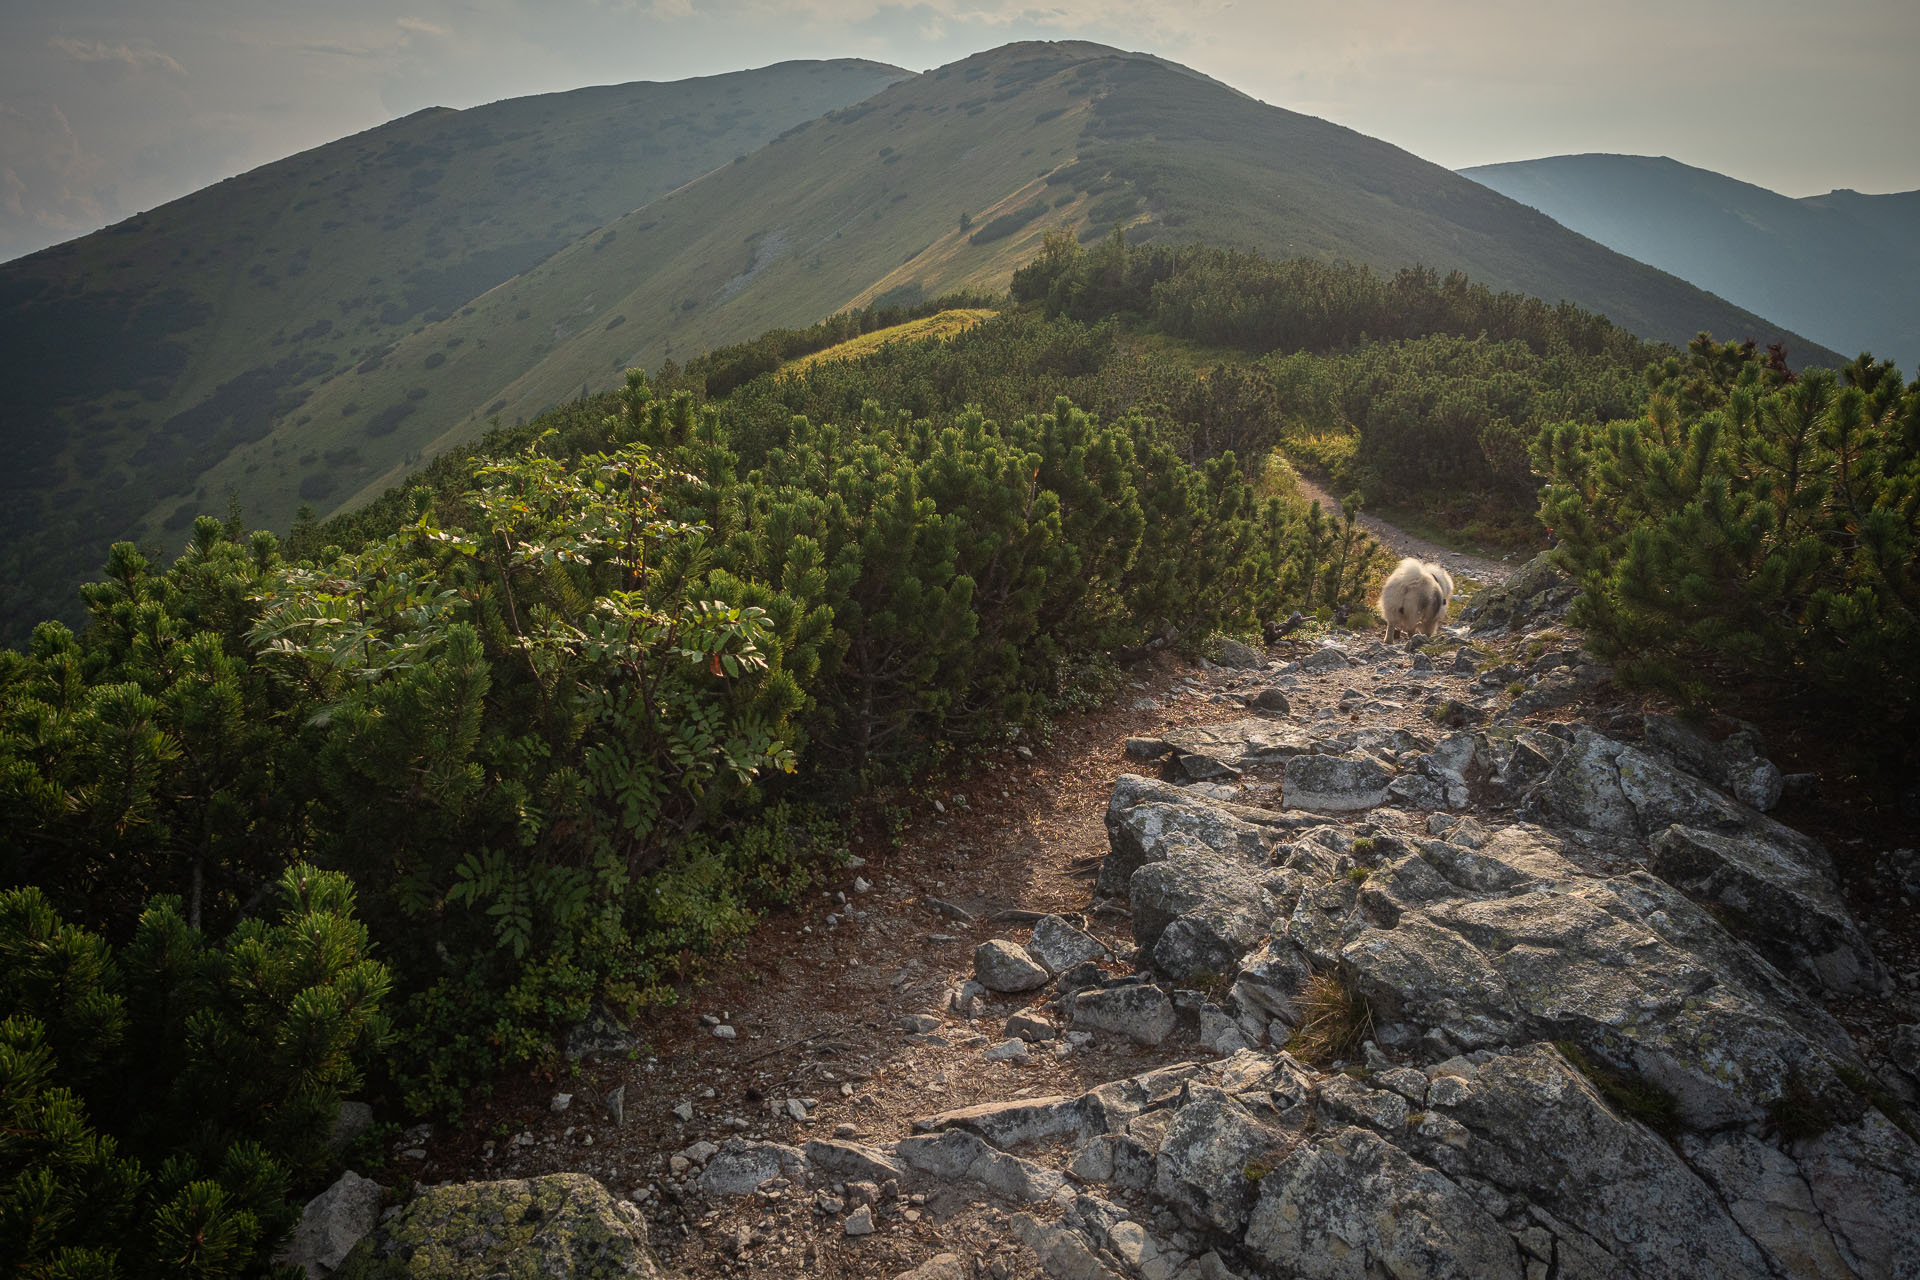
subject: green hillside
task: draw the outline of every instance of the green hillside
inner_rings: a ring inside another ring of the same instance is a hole
[[[625,367],[655,368],[778,327],[802,326],[849,307],[1003,288],[1049,228],[1065,223],[1089,239],[1123,223],[1134,241],[1193,242],[1389,269],[1418,263],[1463,271],[1487,285],[1595,309],[1642,337],[1681,342],[1698,330],[1788,343],[1799,360],[1838,358],[1769,322],[1572,233],[1544,216],[1401,150],[1324,121],[1265,105],[1169,62],[1085,43],[1027,44],[985,52],[787,127],[758,149],[729,144],[720,165],[609,220],[562,220],[559,204],[507,242],[529,246],[510,279],[428,277],[442,292],[410,294],[398,265],[340,268],[355,304],[276,310],[298,283],[271,266],[262,273],[278,288],[252,323],[273,357],[224,383],[198,372],[212,347],[194,331],[144,364],[115,358],[108,324],[86,349],[117,388],[147,377],[153,403],[132,391],[47,413],[45,404],[16,413],[8,482],[23,499],[9,518],[0,578],[14,620],[66,608],[68,586],[92,566],[78,549],[103,537],[132,535],[174,550],[194,513],[239,501],[251,522],[286,529],[303,503],[324,514],[370,497],[447,447],[619,381]],[[207,304],[184,283],[115,304],[113,324],[179,332]],[[478,185],[572,201],[585,180],[555,184],[519,171]],[[320,236],[319,226],[247,248],[291,259]],[[375,300],[407,311],[394,326],[335,331],[336,316],[378,320]],[[888,80],[902,73],[868,64],[827,64],[844,70],[790,73]],[[621,171],[625,159],[575,150],[577,170]],[[474,235],[486,216],[456,200],[443,215]],[[178,409],[170,387],[191,385],[203,399]],[[467,150],[445,140],[447,175]],[[449,130],[475,113],[444,116]]]
[[[132,532],[132,519],[157,508],[144,536],[177,542],[192,511],[225,504],[202,474],[236,445],[262,435],[274,418],[293,412],[323,378],[377,364],[391,344],[610,220],[758,147],[796,123],[863,98],[909,73],[868,61],[803,62],[671,84],[638,83],[509,100],[468,110],[430,109],[239,176],[84,238],[0,266],[0,344],[9,364],[0,431],[0,591],[10,614],[70,611],[71,584],[94,567],[94,552],[72,548]]]
[[[336,378],[268,437],[245,446],[210,474],[212,491],[243,491],[250,516],[283,526],[304,499],[321,511],[374,496],[422,459],[481,432],[495,418],[508,424],[617,381],[627,366],[652,368],[778,326],[802,325],[846,306],[1003,286],[1048,228],[1066,222],[1093,236],[1123,221],[1134,238],[1209,242],[1281,255],[1351,260],[1387,270],[1415,263],[1461,269],[1493,287],[1579,302],[1643,336],[1684,343],[1697,330],[1788,342],[1796,353],[1834,358],[1801,338],[1569,232],[1549,219],[1394,147],[1317,119],[1270,107],[1159,60],[1087,44],[1023,44],[991,51],[916,78],[808,125],[579,241],[449,318],[405,339],[380,367]]]
[[[1795,328],[1843,352],[1869,351],[1911,367],[1920,351],[1920,191],[1875,196],[1844,190],[1800,200],[1663,157],[1586,154],[1463,169],[1462,174],[1544,213],[1583,235]]]

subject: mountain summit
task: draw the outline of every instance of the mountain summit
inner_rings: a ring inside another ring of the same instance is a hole
[[[0,268],[0,338],[17,357],[0,447],[0,588],[13,622],[72,610],[71,585],[94,568],[101,540],[125,536],[178,546],[193,515],[237,502],[250,522],[285,529],[303,502],[323,513],[377,492],[436,451],[648,367],[870,302],[1002,287],[1048,229],[1065,224],[1089,239],[1123,225],[1131,240],[1205,241],[1277,255],[1462,271],[1484,284],[1595,309],[1642,336],[1683,342],[1697,330],[1788,343],[1798,360],[1836,358],[1789,331],[1564,229],[1551,219],[1395,147],[1323,120],[1270,106],[1157,57],[1075,42],[1012,44],[918,76],[872,63],[793,63],[734,76],[514,100],[467,112],[427,112],[262,169],[86,238]]]

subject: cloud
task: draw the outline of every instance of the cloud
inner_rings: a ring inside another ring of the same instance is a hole
[[[102,185],[102,161],[84,149],[66,116],[53,104],[29,103],[22,107],[0,102],[0,184],[0,261],[94,229],[119,213],[110,185]]]
[[[451,29],[416,17],[401,17],[396,20],[396,25],[410,33],[444,37],[451,34]]]
[[[77,61],[84,63],[116,65],[130,72],[159,71],[184,77],[188,74],[182,65],[170,55],[151,47],[135,47],[124,43],[116,44],[78,39],[65,36],[55,36],[49,41],[50,45]]]

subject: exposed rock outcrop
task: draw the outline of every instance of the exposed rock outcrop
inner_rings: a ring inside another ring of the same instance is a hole
[[[542,1280],[561,1275],[574,1280],[670,1280],[651,1255],[644,1219],[634,1205],[614,1199],[599,1182],[583,1174],[554,1174],[534,1179],[450,1185],[425,1189],[393,1220],[381,1225],[348,1255],[336,1275],[342,1280]]]

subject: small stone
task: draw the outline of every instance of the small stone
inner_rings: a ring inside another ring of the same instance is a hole
[[[933,1014],[909,1014],[900,1019],[900,1029],[910,1034],[928,1034],[938,1031],[942,1024],[941,1019]]]
[[[807,1123],[810,1119],[806,1105],[798,1098],[789,1097],[785,1103],[785,1109],[790,1118],[797,1122]]]
[[[853,886],[855,893],[863,894],[872,891],[873,885],[864,878],[856,876]]]
[[[974,953],[974,963],[977,980],[987,990],[1004,993],[1016,993],[1030,990],[1045,984],[1049,979],[1048,970],[1032,959],[1025,949],[1004,939],[993,939],[981,944]]]
[[[692,1122],[695,1113],[691,1101],[684,1101],[673,1108],[673,1114],[683,1122]]]
[[[626,1086],[622,1084],[614,1087],[607,1093],[605,1102],[609,1115],[616,1124],[624,1124],[624,1095]]]
[[[853,1123],[844,1122],[835,1125],[833,1132],[836,1138],[848,1138],[856,1136],[859,1132],[859,1127]]]
[[[1038,1042],[1054,1039],[1057,1033],[1054,1023],[1042,1014],[1032,1011],[1019,1011],[1007,1020],[1006,1029],[1008,1034],[1027,1042]]]
[[[730,1025],[722,1024],[712,1028],[713,1034],[716,1038],[727,1040],[734,1040],[737,1035],[735,1028]]]
[[[984,1056],[988,1061],[1001,1061],[1026,1062],[1031,1058],[1030,1050],[1026,1041],[1014,1037],[986,1049]]]
[[[1283,715],[1289,714],[1291,709],[1289,700],[1283,690],[1275,687],[1269,687],[1261,690],[1251,698],[1249,704],[1256,709]]]
[[[566,1111],[571,1104],[573,1095],[568,1093],[557,1093],[550,1099],[550,1112],[557,1113]]]
[[[853,1237],[869,1235],[876,1231],[871,1206],[863,1205],[848,1216],[844,1223],[845,1234]]]

